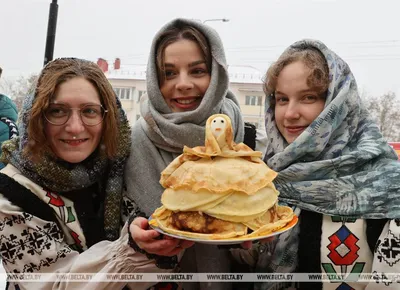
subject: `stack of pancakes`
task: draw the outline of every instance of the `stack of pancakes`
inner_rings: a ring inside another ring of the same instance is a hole
[[[162,206],[153,213],[151,224],[159,227],[166,232],[186,237],[212,240],[216,239],[249,238],[266,235],[284,227],[293,219],[294,215],[291,208],[277,205],[278,193],[272,182],[278,173],[271,170],[261,159],[261,152],[254,151],[243,143],[237,144],[233,142],[233,134],[230,118],[225,115],[219,114],[211,116],[207,121],[205,146],[191,148],[185,147],[183,154],[176,158],[162,173],[160,183],[165,189],[161,199]]]

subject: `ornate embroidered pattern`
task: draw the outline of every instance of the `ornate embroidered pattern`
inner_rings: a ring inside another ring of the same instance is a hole
[[[350,286],[346,283],[342,283],[337,289],[338,290],[356,290]]]
[[[73,239],[74,243],[72,245],[72,241],[67,239],[66,243],[67,242],[72,249],[80,252],[81,250],[86,248],[86,242],[83,235],[79,233],[80,227],[76,222],[78,221],[75,213],[73,209],[73,203],[67,199],[65,200],[59,194],[43,189],[45,193],[45,200],[56,213],[64,223],[68,226],[69,232]]]
[[[61,219],[63,221],[66,223],[71,223],[77,220],[73,212],[72,207],[73,206],[68,206],[64,201],[62,197],[56,193],[44,190],[46,191],[46,197],[48,197],[49,198],[48,203],[50,205],[54,208]],[[58,208],[58,213],[57,211]]]
[[[48,191],[46,191],[46,196],[50,198],[49,202],[48,202],[49,204],[54,206],[55,207],[61,207],[65,206],[65,204],[62,198],[56,194]]]
[[[394,233],[389,229],[387,237],[386,237],[382,240],[384,241],[378,240],[378,244],[376,253],[377,257],[380,262],[384,261],[390,266],[392,266],[398,262],[399,262],[400,258],[400,240],[398,235],[394,235]]]
[[[49,250],[52,246],[53,241],[61,244],[63,241],[63,234],[58,228],[56,224],[52,222],[48,222],[42,227],[36,225],[36,228],[24,227],[20,233],[16,233],[16,231],[8,236],[2,235],[0,237],[0,254],[5,265],[11,264],[15,264],[17,260],[22,260],[26,254],[32,256],[42,254],[44,250]],[[31,272],[40,270],[44,266],[48,266],[54,263],[59,259],[65,257],[67,253],[71,252],[71,249],[65,247],[57,252],[57,256],[51,258],[47,257],[43,260],[39,260],[39,264],[30,263],[24,265],[22,272]],[[4,220],[0,222],[2,231],[5,226],[10,227],[15,227],[15,224],[26,224],[26,221],[32,221],[33,216],[27,213],[23,213],[22,216],[12,216],[4,218]],[[14,269],[14,272],[18,272],[21,270]]]
[[[4,220],[0,221],[0,232],[3,231],[4,227],[7,225],[9,226],[13,226],[14,223],[19,224],[27,222],[25,221],[29,221],[32,219],[32,215],[31,215],[24,212],[23,211],[22,216],[11,216],[11,218],[6,217]]]
[[[339,230],[329,237],[329,239],[331,242],[328,246],[330,253],[328,256],[332,261],[335,265],[351,265],[355,262],[358,257],[358,250],[360,249],[357,244],[358,238],[351,232],[348,229],[345,225],[343,225]]]
[[[393,281],[389,279],[385,273],[378,273],[377,271],[373,271],[373,278],[377,284],[381,283],[387,286],[391,286],[389,285],[393,283]]]
[[[357,244],[359,238],[353,234],[346,225],[346,222],[350,223],[354,223],[357,219],[349,219],[345,217],[339,217],[331,217],[332,222],[338,222],[342,223],[340,228],[328,238],[330,243],[327,247],[329,250],[328,258],[334,263],[322,263],[322,267],[327,274],[330,274],[337,279],[342,281],[335,281],[341,283],[335,290],[355,290],[351,286],[344,282],[349,274],[359,274],[362,273],[365,266],[365,262],[355,262],[359,257],[358,252],[360,248]],[[334,265],[340,266],[340,273],[336,272]],[[349,273],[347,267],[353,265]]]
[[[68,253],[72,252],[71,249],[65,247],[57,252],[57,254],[55,258],[46,257],[40,261],[38,265],[33,263],[25,264],[22,272],[29,272],[39,271],[41,268],[46,267],[50,267],[50,265],[56,263],[59,259],[64,258],[66,257]],[[14,272],[18,272],[16,271],[14,270]]]
[[[139,208],[136,203],[135,203],[130,199],[128,197],[124,196],[123,198],[122,213],[122,217],[124,222],[129,219],[131,215],[132,215],[136,217],[140,216],[142,217],[146,217],[146,216]]]
[[[124,218],[128,219],[131,213],[133,213],[135,209],[138,209],[138,207],[134,205],[132,201],[124,196],[123,199],[122,214]]]
[[[73,231],[70,231],[71,235],[73,238],[75,242],[75,246],[76,245],[80,247],[82,247],[82,242],[79,238],[79,235]]]

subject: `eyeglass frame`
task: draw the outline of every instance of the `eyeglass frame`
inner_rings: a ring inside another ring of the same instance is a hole
[[[46,120],[46,121],[55,126],[62,126],[66,124],[68,122],[72,115],[72,111],[74,110],[79,111],[79,114],[78,114],[82,123],[86,126],[90,126],[90,127],[99,125],[99,124],[103,122],[105,116],[108,111],[100,104],[87,104],[84,106],[80,108],[73,108],[66,105],[58,104],[59,105],[67,107],[69,109],[68,113],[68,117],[64,123],[60,124],[56,124],[50,121],[46,116],[46,112],[43,112],[43,115]],[[100,106],[104,113],[102,114],[102,118],[100,122],[96,124],[86,124],[83,120],[81,110],[88,106]],[[49,105],[57,105],[56,103],[52,103]],[[50,106],[45,110],[49,109]]]

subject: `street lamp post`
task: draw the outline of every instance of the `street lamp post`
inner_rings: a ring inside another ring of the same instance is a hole
[[[52,2],[50,5],[49,14],[48,25],[46,43],[45,49],[44,64],[45,66],[49,61],[53,60],[54,46],[55,43],[56,29],[57,22],[58,8],[57,0],[52,0]]]
[[[220,18],[218,19],[207,19],[202,22],[203,24],[207,22],[216,21],[229,22],[229,19],[225,18]]]

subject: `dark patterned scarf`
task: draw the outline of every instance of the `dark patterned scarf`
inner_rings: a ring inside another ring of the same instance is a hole
[[[124,167],[130,151],[130,127],[124,111],[121,107],[120,100],[116,99],[119,115],[119,122],[117,130],[119,131],[119,139],[116,157],[112,160],[108,159],[104,154],[100,154],[100,149],[98,149],[82,162],[74,164],[58,159],[52,154],[48,153],[39,161],[35,163],[24,157],[22,152],[28,141],[27,128],[35,95],[30,93],[25,100],[19,116],[18,124],[20,132],[20,137],[5,142],[2,149],[3,151],[2,158],[5,163],[10,163],[21,171],[23,175],[40,185],[46,188],[59,193],[67,192],[88,187],[96,183],[104,185],[102,189],[105,193],[104,220],[105,235],[108,240],[114,240],[119,238],[121,214],[122,195]]]

